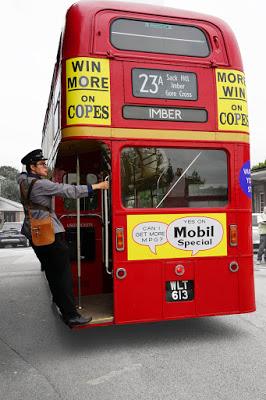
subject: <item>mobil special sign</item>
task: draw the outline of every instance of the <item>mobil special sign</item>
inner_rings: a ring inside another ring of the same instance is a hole
[[[127,215],[128,260],[183,258],[217,256],[227,256],[226,213],[212,213],[204,214],[200,213],[198,214],[173,214]]]
[[[218,127],[220,130],[231,131],[241,131],[248,132],[249,130],[248,113],[246,88],[244,72],[228,69],[216,69],[217,105],[218,103]]]
[[[89,124],[94,125],[110,125],[111,121],[110,98],[110,73],[109,60],[96,58],[82,57],[77,57],[66,60],[66,117],[67,125],[85,125]]]

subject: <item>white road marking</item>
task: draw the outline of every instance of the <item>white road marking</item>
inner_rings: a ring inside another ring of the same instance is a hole
[[[115,370],[110,372],[109,373],[94,379],[87,381],[87,384],[92,385],[98,385],[124,374],[125,373],[134,371],[139,369],[142,368],[142,364],[132,364],[131,366],[125,367],[119,370]]]

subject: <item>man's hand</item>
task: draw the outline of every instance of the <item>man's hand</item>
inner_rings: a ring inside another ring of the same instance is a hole
[[[106,180],[95,184],[93,184],[91,185],[93,190],[102,189],[100,190],[105,190],[109,189],[109,182]]]

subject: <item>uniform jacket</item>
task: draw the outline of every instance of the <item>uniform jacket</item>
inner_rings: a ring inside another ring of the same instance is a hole
[[[30,184],[33,179],[37,179],[32,188],[30,199],[33,203],[49,208],[54,227],[54,232],[57,233],[64,232],[65,230],[55,213],[53,207],[53,197],[56,196],[78,199],[77,198],[87,197],[93,193],[93,188],[89,185],[74,185],[51,182],[50,180],[41,178],[37,175],[23,172],[18,177],[18,183],[23,185],[24,188],[28,189]],[[31,240],[30,223],[28,214],[24,207],[25,217],[22,228],[21,233],[25,235],[29,239]],[[38,209],[32,209],[32,217],[34,218],[41,219],[47,217],[49,211]]]

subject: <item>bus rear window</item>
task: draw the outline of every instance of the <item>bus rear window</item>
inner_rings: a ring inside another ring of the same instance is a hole
[[[141,147],[129,147],[123,149],[121,155],[122,199],[123,206],[127,208],[204,208],[224,207],[227,203],[228,199],[227,158],[226,153],[222,150],[185,149],[175,148]]]
[[[192,26],[173,24],[159,23],[148,21],[144,21],[120,18],[122,19],[116,19],[111,25],[111,42],[114,47],[121,50],[127,50],[145,52],[180,55],[196,57],[207,57],[210,53],[208,43],[205,35],[201,29]]]

